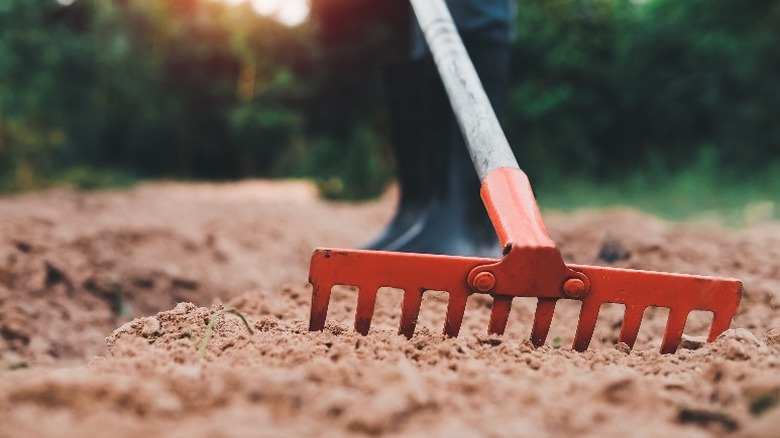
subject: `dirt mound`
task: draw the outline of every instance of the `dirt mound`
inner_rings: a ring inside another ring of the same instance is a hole
[[[570,349],[579,308],[574,302],[560,302],[547,345],[536,350],[527,342],[535,300],[515,300],[505,336],[485,335],[491,301],[481,296],[470,297],[460,338],[448,340],[441,335],[447,293],[425,293],[417,333],[411,341],[394,334],[400,315],[400,291],[382,289],[370,335],[365,338],[352,332],[355,291],[345,287],[335,289],[325,332],[309,334],[306,322],[311,288],[305,282],[308,256],[315,245],[354,246],[376,232],[392,211],[393,193],[376,203],[355,206],[327,204],[317,200],[307,184],[250,182],[228,185],[149,184],[126,192],[88,194],[58,191],[0,201],[0,353],[6,365],[0,377],[0,421],[7,436],[157,435],[182,436],[376,435],[539,436],[717,436],[725,434],[772,437],[780,417],[780,227],[771,224],[742,231],[668,223],[627,210],[545,215],[552,235],[569,262],[739,277],[745,282],[745,297],[734,327],[713,344],[700,344],[712,316],[695,311],[688,322],[685,347],[673,356],[657,353],[668,312],[661,309],[647,311],[634,352],[615,345],[624,306],[604,305],[589,352],[577,353]],[[233,307],[246,317],[248,326],[224,307]],[[97,355],[89,364],[63,368]]]
[[[372,229],[360,233],[361,222],[373,217],[370,211],[344,231],[332,225],[350,214],[343,206],[317,203],[314,189],[302,182],[279,185],[263,182],[247,182],[230,186],[162,184],[144,185],[131,191],[88,194],[59,190],[0,201],[0,358],[9,364],[48,364],[65,361],[82,362],[97,354],[105,354],[104,335],[132,317],[152,314],[186,301],[208,306],[217,296],[224,300],[254,287],[277,288],[288,282],[304,283],[312,242],[319,240],[342,245],[350,230],[367,239]],[[324,224],[309,223],[318,216],[326,217]]]

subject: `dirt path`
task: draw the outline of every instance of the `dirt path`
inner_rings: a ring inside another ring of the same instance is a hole
[[[598,256],[605,247],[618,259],[613,266],[738,277],[745,281],[745,296],[733,329],[716,343],[664,356],[657,353],[667,311],[648,311],[636,349],[629,354],[614,346],[622,317],[622,305],[603,306],[590,351],[581,354],[570,351],[579,306],[563,302],[558,308],[547,346],[535,350],[527,341],[535,300],[516,300],[505,337],[485,336],[491,300],[471,297],[460,338],[444,339],[440,334],[448,296],[442,293],[425,294],[418,332],[410,342],[394,334],[400,311],[400,294],[393,289],[380,292],[372,333],[365,338],[351,332],[355,293],[345,288],[335,291],[326,331],[312,334],[305,329],[311,289],[306,282],[308,260],[315,245],[353,247],[376,233],[392,212],[393,193],[376,202],[358,205],[324,203],[307,183],[254,181],[231,184],[145,184],[128,191],[83,194],[64,189],[0,200],[0,436],[281,436],[319,435],[506,436],[776,436],[780,411],[780,224],[767,224],[739,231],[696,225],[671,224],[627,210],[545,215],[552,235],[568,262],[606,265]],[[226,314],[216,320],[210,344],[199,353],[210,317],[224,306],[235,306],[247,317],[252,335],[237,316]],[[696,336],[706,333],[708,314],[692,313],[685,333]]]

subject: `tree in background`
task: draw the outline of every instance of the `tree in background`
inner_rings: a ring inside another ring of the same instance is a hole
[[[780,76],[773,73],[780,63],[780,3],[769,0],[734,1],[730,0],[650,0],[643,2],[624,0],[523,0],[519,9],[512,101],[514,127],[511,131],[512,142],[531,173],[539,177],[557,178],[575,175],[597,179],[618,180],[640,170],[667,174],[689,166],[703,158],[734,172],[756,171],[780,159],[780,124],[772,122],[780,104]]]
[[[206,0],[157,1],[153,0],[80,0],[65,8],[50,0],[2,0],[0,8],[0,77],[1,103],[0,160],[4,185],[30,188],[36,181],[72,166],[117,169],[143,176],[163,176],[221,178],[274,174],[279,172],[280,157],[300,133],[301,119],[296,102],[304,86],[295,76],[307,60],[306,29],[289,29],[269,18],[254,14],[248,5],[234,7]]]
[[[387,119],[377,73],[382,64],[404,54],[404,30],[410,18],[397,0],[312,0],[312,19],[304,25],[289,28],[253,12],[248,4],[233,6],[209,0],[77,0],[67,7],[50,0],[0,0],[0,187],[7,190],[33,188],[62,177],[84,186],[105,184],[105,175],[128,174],[141,177],[222,178],[293,176],[315,178],[326,196],[358,199],[378,195],[393,175],[387,148]],[[537,182],[575,177],[619,182],[638,172],[667,175],[705,160],[720,175],[761,172],[780,160],[780,125],[774,120],[780,105],[780,3],[770,0],[523,0],[519,6],[508,134],[521,163]]]

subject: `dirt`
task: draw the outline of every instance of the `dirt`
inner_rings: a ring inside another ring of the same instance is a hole
[[[0,436],[299,436],[303,435],[514,436],[776,436],[780,412],[780,223],[767,223],[736,231],[702,223],[673,224],[626,209],[544,214],[551,234],[568,262],[734,277],[744,280],[745,296],[732,328],[712,344],[701,343],[711,317],[702,311],[690,314],[683,346],[675,355],[658,354],[668,310],[648,310],[634,351],[616,343],[623,307],[604,305],[590,349],[582,354],[570,350],[579,308],[573,301],[559,303],[547,345],[536,349],[527,341],[535,300],[516,299],[505,336],[489,336],[485,333],[492,300],[476,295],[470,297],[460,337],[448,340],[440,334],[448,297],[445,292],[425,293],[417,333],[410,341],[395,334],[402,299],[398,289],[381,290],[371,332],[365,337],[352,332],[356,292],[344,286],[335,290],[325,331],[313,334],[306,329],[311,288],[306,281],[309,256],[315,246],[355,247],[378,232],[393,212],[394,190],[376,202],[355,205],[322,202],[307,183],[251,181],[227,184],[148,183],[125,191],[85,193],[62,189],[0,199]],[[224,309],[236,308],[250,326],[235,314]]]

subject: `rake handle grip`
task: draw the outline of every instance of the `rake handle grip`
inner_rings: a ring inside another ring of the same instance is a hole
[[[492,171],[501,168],[519,169],[519,166],[471,61],[444,0],[411,0],[411,3],[436,64],[467,145],[470,156],[480,180],[484,180]]]

